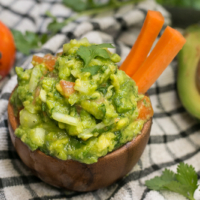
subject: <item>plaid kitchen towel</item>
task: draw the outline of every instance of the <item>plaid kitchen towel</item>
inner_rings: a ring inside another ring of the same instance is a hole
[[[17,83],[16,76],[13,69],[10,73],[0,84],[0,200],[24,200],[28,199],[35,200],[59,199],[88,200],[141,200],[184,200],[185,198],[175,193],[150,191],[144,186],[145,181],[159,174],[166,168],[175,171],[178,163],[183,161],[194,166],[196,171],[200,174],[200,123],[189,115],[182,106],[177,95],[176,86],[176,79],[177,65],[175,60],[165,71],[156,82],[148,91],[155,111],[150,139],[146,148],[140,160],[128,175],[111,186],[93,192],[83,193],[71,192],[55,188],[43,182],[32,174],[26,166],[21,161],[16,153],[9,137],[7,115],[7,107],[9,95]],[[97,43],[107,42],[115,44],[116,52],[121,56],[123,61],[137,37],[146,15],[148,9],[153,10],[159,10],[165,18],[165,27],[171,23],[170,15],[159,5],[152,0],[146,0],[135,5],[127,6],[114,10],[89,17],[82,17],[64,27],[57,35],[52,38],[44,45],[40,51],[34,52],[40,55],[47,53],[56,53],[62,48],[62,44],[74,38],[79,39],[86,36],[90,42]],[[39,33],[43,33],[47,32],[46,26],[51,20],[43,14],[48,10],[61,21],[69,17],[73,14],[72,10],[62,5],[62,1],[50,0],[0,0],[0,20],[5,23],[8,27],[19,30],[23,32],[27,30]],[[24,56],[18,52],[17,55],[16,65],[21,66],[26,69],[31,67],[30,63],[32,56]],[[195,199],[200,199],[200,195],[198,191],[195,192]]]

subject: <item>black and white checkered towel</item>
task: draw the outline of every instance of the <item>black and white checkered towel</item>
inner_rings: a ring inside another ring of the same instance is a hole
[[[193,165],[200,176],[200,123],[189,115],[182,106],[177,95],[176,86],[176,78],[177,66],[175,60],[165,71],[148,92],[150,96],[153,106],[155,112],[153,122],[150,140],[141,158],[137,164],[128,175],[109,187],[92,192],[86,193],[79,193],[66,191],[57,189],[46,184],[32,174],[26,166],[21,161],[16,153],[9,136],[7,124],[7,114],[6,112],[9,96],[17,82],[14,70],[0,83],[0,200],[37,200],[41,199],[45,200],[50,199],[97,200],[103,200],[107,199],[112,200],[171,200],[186,199],[175,193],[150,191],[144,186],[145,181],[161,173],[164,168],[168,168],[175,171],[178,163],[183,161]],[[53,53],[53,54],[61,49],[63,43],[67,43],[70,39],[77,38],[87,37],[90,42],[97,43],[107,42],[112,43],[116,46],[116,52],[121,56],[123,61],[137,37],[146,15],[148,9],[153,10],[158,10],[165,16],[165,26],[170,24],[170,15],[160,6],[155,3],[154,0],[146,0],[136,5],[131,5],[115,10],[89,17],[83,17],[68,25],[61,30],[60,33],[47,42],[39,52],[40,54]],[[61,0],[0,0],[0,20],[5,23],[8,27],[22,31],[28,30],[39,33],[47,32],[46,27],[50,20],[43,14],[48,10],[61,21],[72,15],[73,11],[63,6]],[[26,68],[30,67],[31,56],[26,57],[17,52],[17,58],[16,65]],[[200,200],[200,194],[196,191],[195,198]]]

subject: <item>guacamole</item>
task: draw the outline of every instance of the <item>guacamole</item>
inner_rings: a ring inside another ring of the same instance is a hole
[[[16,67],[16,71],[18,78],[18,85],[11,98],[11,102],[14,107],[16,115],[19,115],[20,126],[15,130],[15,135],[21,139],[33,151],[38,149],[47,154],[63,160],[72,159],[84,163],[90,164],[98,161],[98,158],[106,155],[131,140],[141,132],[144,124],[148,119],[138,118],[139,114],[138,103],[145,96],[138,94],[137,87],[134,81],[122,71],[118,69],[117,63],[121,59],[119,55],[110,53],[107,48],[114,48],[111,44],[106,43],[98,45],[89,43],[87,39],[84,38],[78,41],[72,40],[63,46],[63,52],[55,56],[47,54],[43,58],[38,56],[33,56],[32,64],[34,68],[25,70],[20,67]],[[151,105],[145,104],[147,107]]]

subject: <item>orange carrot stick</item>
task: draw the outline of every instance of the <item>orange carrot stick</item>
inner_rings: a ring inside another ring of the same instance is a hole
[[[128,56],[127,56],[125,60],[122,64],[120,68],[120,69],[124,71],[130,76],[132,76],[145,60],[152,46],[162,27],[164,23],[164,18],[160,12],[156,11],[149,10],[140,33]]]
[[[184,37],[177,31],[170,27],[168,25],[161,37],[152,51],[143,64],[136,72],[132,77],[135,81],[138,87],[139,94],[140,93],[145,93],[157,79],[161,74],[164,70],[170,63],[180,50],[182,48],[186,41]]]

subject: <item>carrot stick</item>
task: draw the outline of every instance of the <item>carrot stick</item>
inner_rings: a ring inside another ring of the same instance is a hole
[[[152,51],[143,64],[136,72],[132,77],[135,81],[138,87],[138,92],[141,93],[145,93],[157,79],[161,74],[164,70],[170,63],[180,50],[182,48],[186,41],[184,37],[177,31],[170,27],[168,25],[161,37]]]
[[[122,64],[120,68],[120,69],[124,71],[130,76],[132,76],[145,60],[152,46],[162,27],[164,23],[164,18],[160,12],[156,11],[149,10],[140,33],[128,56],[127,56],[125,60]]]

